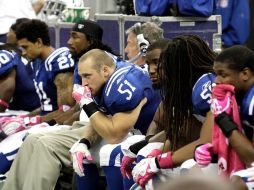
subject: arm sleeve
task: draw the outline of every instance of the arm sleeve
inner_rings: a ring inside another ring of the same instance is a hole
[[[16,62],[15,62],[13,54],[9,52],[4,50],[0,50],[0,77],[4,75],[14,68],[16,66]]]

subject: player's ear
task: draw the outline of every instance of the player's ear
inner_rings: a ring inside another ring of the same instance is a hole
[[[247,67],[245,67],[240,73],[240,78],[245,81],[247,81],[251,76],[252,78],[252,74],[253,75],[251,70]]]
[[[109,77],[110,75],[110,70],[108,66],[104,65],[103,68],[103,72],[105,77]]]
[[[41,38],[37,38],[36,43],[36,44],[38,47],[42,47],[43,46],[43,42]]]

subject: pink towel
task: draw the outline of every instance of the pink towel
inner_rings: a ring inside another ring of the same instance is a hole
[[[218,125],[214,122],[213,134],[212,141],[214,154],[218,154],[218,163],[219,175],[227,177],[233,173],[240,170],[244,169],[245,167],[244,163],[240,160],[237,154],[231,147],[228,142],[228,139],[224,135]],[[242,128],[239,114],[238,107],[235,97],[234,90],[234,86],[226,84],[217,84],[212,91],[212,103],[211,108],[213,113],[215,117],[219,114],[225,111],[227,113],[231,116],[234,122],[238,125],[238,129],[242,132]]]

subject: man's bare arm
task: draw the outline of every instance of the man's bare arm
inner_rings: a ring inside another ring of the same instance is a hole
[[[54,83],[56,85],[57,91],[57,100],[58,106],[63,105],[75,106],[75,102],[73,98],[72,99],[73,79],[73,73],[71,72],[64,72],[66,73],[61,73],[57,74],[55,78]],[[43,122],[51,120],[56,118],[63,114],[63,111],[59,110],[54,111],[46,115],[41,118]],[[66,119],[68,119],[67,117]]]
[[[214,120],[213,114],[210,112],[208,112],[206,116],[205,122],[203,124],[201,130],[199,139],[188,144],[179,149],[174,152],[172,158],[174,165],[174,166],[178,166],[188,159],[194,158],[193,157],[194,150],[197,145],[206,143],[211,142],[212,138],[212,132]]]
[[[98,135],[98,133],[93,129],[94,128],[90,126],[92,125],[87,125],[89,126],[84,127],[83,135],[82,138],[85,138],[90,142],[91,146],[95,145],[98,141],[98,140],[102,138]]]
[[[65,105],[74,106],[76,102],[75,101],[72,97],[73,83],[73,72],[66,72],[64,73],[60,73],[55,77],[54,84],[56,85],[57,91],[57,101],[58,105]]]
[[[16,76],[16,70],[14,69],[13,68],[10,72],[0,78],[0,88],[1,86],[0,94],[0,99],[4,101],[9,104],[10,101],[14,93],[16,84],[15,80]],[[4,112],[6,108],[6,106],[0,105],[0,112]]]
[[[111,118],[107,117],[106,115],[101,112],[97,112],[93,114],[90,118],[90,121],[92,126],[99,135],[103,138],[109,143],[114,144],[121,142],[130,130],[135,124],[139,116],[141,110],[143,106],[146,102],[146,98],[144,98],[136,108],[129,112],[123,112],[117,113]]]
[[[241,133],[237,130],[233,130],[232,133],[228,139],[230,144],[232,147],[237,153],[241,160],[242,161],[246,164],[247,167],[251,167],[251,163],[254,162],[254,148],[252,143],[248,140],[246,136]]]
[[[33,4],[32,5],[32,6],[37,16],[38,13],[39,14],[43,7],[45,3],[45,0],[38,0]]]

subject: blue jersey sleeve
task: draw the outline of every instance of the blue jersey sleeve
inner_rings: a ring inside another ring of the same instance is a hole
[[[74,85],[81,85],[82,84],[82,80],[78,73],[78,63],[76,63],[74,67],[74,71],[73,82]]]
[[[63,47],[56,50],[49,56],[45,62],[46,70],[49,71],[53,72],[55,76],[58,72],[59,73],[72,70],[73,72],[74,66],[74,62],[68,48],[64,47]]]
[[[129,67],[124,67],[116,71],[108,83],[105,92],[105,103],[112,114],[119,112],[123,112],[132,110],[133,109],[137,106],[144,97],[148,97],[153,96],[154,92],[152,88],[151,82],[148,75],[144,74],[144,70],[138,69],[134,66],[127,66]]]
[[[210,110],[210,106],[212,97],[212,93],[211,88],[212,90],[212,83],[213,83],[215,79],[215,75],[211,73],[207,73],[207,74],[202,75],[197,81],[193,88],[192,95],[192,101],[194,114],[198,115],[205,116],[208,111]]]
[[[242,102],[242,104],[240,108],[241,115],[243,122],[249,126],[253,126],[254,129],[254,85],[246,94]]]
[[[11,52],[4,50],[0,50],[0,76],[1,76],[7,73],[16,66],[16,62],[15,61],[14,56]]]

